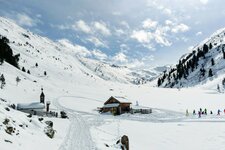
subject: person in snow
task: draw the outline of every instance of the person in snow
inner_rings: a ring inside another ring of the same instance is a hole
[[[187,108],[186,112],[186,116],[189,116],[189,113]]]
[[[221,112],[219,108],[218,111],[217,115],[220,115],[220,111]]]
[[[198,111],[198,117],[201,118],[201,111]]]
[[[205,107],[204,114],[207,115],[207,109]]]
[[[224,110],[224,115],[225,113],[225,108]]]
[[[211,109],[210,113],[212,116],[213,113]]]
[[[196,113],[194,109],[193,111],[193,115],[196,115]]]

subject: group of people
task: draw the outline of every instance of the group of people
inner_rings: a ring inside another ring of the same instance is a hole
[[[198,115],[198,116],[200,119],[202,115],[207,115],[208,113],[207,109],[205,107],[204,111],[201,107],[198,111],[197,113],[196,110],[193,110],[192,114],[194,115]],[[220,115],[221,114],[221,110],[219,108],[217,111],[217,115]],[[187,108],[186,112],[186,116],[189,116],[189,113]],[[212,109],[210,112],[211,116],[213,113]],[[224,110],[224,115],[225,113],[225,108]]]

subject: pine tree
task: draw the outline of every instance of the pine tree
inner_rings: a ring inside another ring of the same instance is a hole
[[[203,46],[203,51],[205,55],[208,51],[208,47],[205,43]]]
[[[225,77],[222,81],[222,84],[224,87],[225,83]]]
[[[26,72],[25,68],[23,67],[22,66],[22,71],[25,72]]]
[[[209,44],[209,49],[212,49],[213,45],[212,47],[212,43]]]
[[[158,78],[158,83],[157,81],[158,87],[161,85],[161,80],[162,79]]]
[[[224,49],[222,50],[223,54],[223,58],[225,59],[225,53]]]
[[[16,79],[17,85],[18,87],[18,84],[21,80],[17,75]]]
[[[212,69],[209,69],[208,77],[212,77],[213,76]]]
[[[201,74],[201,76],[203,76],[204,78],[205,74],[205,70],[203,66],[200,70]]]
[[[36,63],[35,66],[38,67],[38,63]]]
[[[13,52],[10,46],[9,45],[9,41],[6,37],[0,36],[0,64],[1,64],[5,61],[14,66],[17,68],[19,68],[18,62],[19,60],[20,54],[14,55],[13,56]]]
[[[217,84],[217,89],[219,93],[221,92],[219,84]]]
[[[6,84],[4,75],[3,74],[0,76],[0,80],[1,84],[0,88],[3,89],[5,85]]]
[[[211,62],[212,67],[214,65],[215,65],[214,59],[212,57]]]
[[[28,69],[27,73],[30,74],[30,71]]]

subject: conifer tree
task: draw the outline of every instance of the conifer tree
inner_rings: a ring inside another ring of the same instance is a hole
[[[208,77],[212,77],[213,75],[211,67],[209,70]]]
[[[214,65],[215,65],[214,59],[212,57],[211,62],[212,67]]]
[[[223,58],[225,59],[225,53],[224,49],[222,50],[223,54]]]
[[[17,75],[16,79],[17,85],[18,87],[18,84],[21,80]]]
[[[5,37],[0,36],[0,64],[1,64],[5,61],[14,66],[18,68],[19,68],[18,62],[19,60],[20,54],[14,55],[13,56],[13,52],[10,46],[9,45],[9,40]]]
[[[212,49],[213,45],[212,47],[212,43],[209,44],[209,49]]]
[[[25,72],[26,72],[25,68],[23,67],[22,66],[22,71]]]
[[[224,87],[225,83],[225,77],[222,81],[222,84]]]
[[[1,84],[0,88],[3,89],[5,85],[6,84],[4,75],[3,74],[0,76],[0,80]]]
[[[208,51],[208,47],[205,43],[203,46],[203,51],[205,55]]]
[[[161,85],[161,80],[162,79],[158,78],[158,83],[157,81],[158,87]]]

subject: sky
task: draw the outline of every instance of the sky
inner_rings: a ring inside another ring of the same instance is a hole
[[[0,0],[0,15],[11,19],[24,28],[58,42],[67,43],[83,46],[87,50],[91,51],[93,58],[103,61],[135,68],[146,68],[176,63],[182,55],[190,51],[190,48],[203,40],[219,29],[225,27],[225,17],[224,0],[137,0],[48,0]]]

